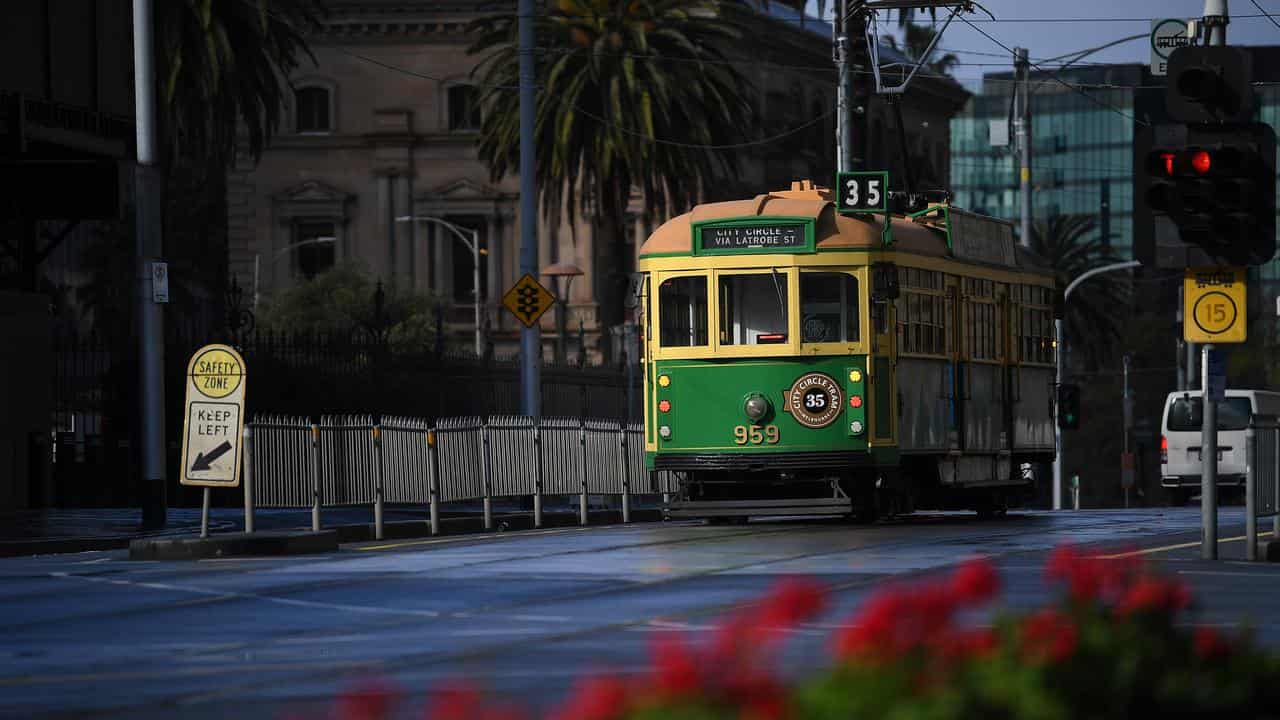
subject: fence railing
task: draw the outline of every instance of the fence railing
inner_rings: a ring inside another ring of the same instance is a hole
[[[1268,517],[1273,517],[1273,539],[1280,540],[1280,421],[1274,416],[1253,415],[1246,431],[1246,559],[1252,561],[1257,560],[1257,520]]]
[[[322,507],[372,505],[376,539],[384,535],[383,511],[386,503],[428,506],[430,533],[439,534],[441,503],[481,500],[485,529],[493,528],[493,498],[532,497],[535,528],[543,525],[542,501],[546,495],[578,495],[579,524],[588,524],[588,495],[619,495],[624,523],[629,521],[632,495],[675,493],[679,487],[672,472],[645,470],[643,426],[581,418],[549,417],[537,421],[527,416],[451,417],[431,421],[412,417],[357,415],[327,415],[314,422],[304,416],[258,415],[245,427],[244,490],[246,532],[252,532],[255,508],[312,508],[312,530],[320,530]]]

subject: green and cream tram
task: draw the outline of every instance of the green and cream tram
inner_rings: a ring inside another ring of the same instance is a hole
[[[680,489],[667,508],[671,516],[725,518],[785,514],[851,515],[866,519],[921,507],[967,508],[995,514],[1029,484],[1026,464],[1052,460],[1054,367],[1052,308],[1053,278],[1043,262],[1017,245],[1010,224],[940,204],[910,215],[840,214],[829,191],[796,182],[792,189],[743,200],[702,205],[661,225],[642,246],[639,265],[643,278],[646,461],[651,469],[676,473]]]

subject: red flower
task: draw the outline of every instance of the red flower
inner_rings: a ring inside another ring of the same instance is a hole
[[[758,612],[758,620],[761,625],[773,627],[788,627],[816,616],[822,611],[826,603],[826,591],[820,584],[807,578],[787,578],[776,584],[764,601]]]
[[[616,677],[605,676],[592,678],[579,682],[569,699],[553,716],[558,720],[615,720],[622,717],[628,709],[629,693],[627,685]]]
[[[391,685],[375,680],[368,680],[346,691],[338,698],[336,716],[340,720],[383,720],[389,717],[391,709],[398,693]]]
[[[881,591],[870,598],[863,606],[850,625],[838,632],[835,638],[835,652],[838,658],[846,660],[859,656],[889,651],[888,645],[892,642],[895,626],[899,619],[906,611],[905,597],[894,591]]]
[[[965,562],[951,577],[950,591],[956,600],[965,604],[979,604],[993,597],[999,589],[999,578],[993,565],[988,559],[982,558]]]
[[[478,688],[469,684],[458,684],[443,688],[435,692],[425,712],[425,717],[431,720],[469,720],[480,716],[483,712],[483,698]]]
[[[786,717],[787,709],[785,688],[771,675],[765,671],[749,669],[726,678],[721,689],[724,701],[739,709],[739,717],[743,720],[780,720]]]
[[[1197,656],[1203,660],[1216,660],[1228,658],[1233,652],[1232,646],[1212,627],[1195,627],[1193,638],[1194,649]]]
[[[995,633],[990,629],[983,628],[973,630],[954,632],[942,636],[933,642],[933,647],[935,651],[944,661],[955,661],[988,657],[994,653],[998,646],[998,639]]]
[[[1136,613],[1157,612],[1173,613],[1186,608],[1190,602],[1190,594],[1186,587],[1178,582],[1149,577],[1144,577],[1129,587],[1116,606],[1116,613],[1120,615],[1128,615]]]
[[[1077,647],[1077,631],[1070,619],[1053,609],[1044,609],[1024,619],[1020,629],[1021,648],[1025,656],[1032,660],[1051,663],[1059,663],[1070,657]]]
[[[688,646],[681,634],[674,632],[663,632],[655,635],[651,648],[651,653],[654,665],[653,686],[656,692],[665,697],[677,697],[691,694],[702,688],[705,679],[694,653]]]
[[[1048,579],[1067,583],[1072,599],[1079,601],[1094,601],[1103,596],[1118,597],[1126,593],[1141,571],[1141,560],[1135,556],[1108,559],[1082,556],[1069,546],[1059,546],[1050,555],[1046,564],[1045,574]]]

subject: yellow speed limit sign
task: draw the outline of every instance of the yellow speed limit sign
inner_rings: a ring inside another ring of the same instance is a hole
[[[1209,267],[1205,268],[1187,268],[1184,280],[1184,341],[1196,343],[1242,343],[1246,341],[1246,295],[1245,270],[1241,268]]]

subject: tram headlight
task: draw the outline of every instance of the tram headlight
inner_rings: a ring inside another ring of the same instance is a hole
[[[661,425],[658,430],[659,436],[664,440],[670,440],[672,433],[670,426]]]
[[[759,394],[752,394],[746,400],[744,404],[744,413],[753,421],[758,421],[764,418],[768,414],[770,407],[769,401],[763,396]]]
[[[850,423],[850,429],[851,433],[857,435],[862,433],[864,429],[863,422],[855,420]]]

